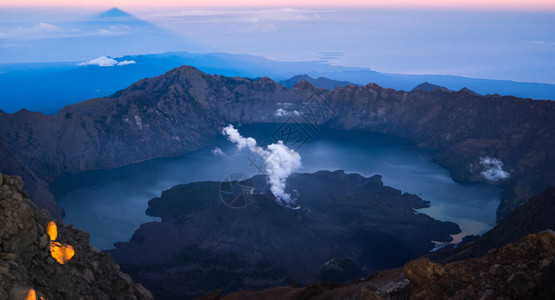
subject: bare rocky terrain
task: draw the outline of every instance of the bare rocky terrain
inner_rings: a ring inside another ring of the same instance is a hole
[[[81,231],[57,221],[57,240],[64,246],[68,245],[74,248],[75,255],[64,264],[59,263],[51,255],[48,235],[46,231],[48,223],[53,220],[46,210],[41,210],[31,201],[20,177],[0,174],[0,300],[12,300],[35,299],[27,297],[32,290],[38,299],[52,300],[57,299],[73,300],[78,299],[109,299],[152,300],[152,294],[141,285],[134,282],[129,275],[122,272],[108,254],[102,252],[88,243],[89,235]]]

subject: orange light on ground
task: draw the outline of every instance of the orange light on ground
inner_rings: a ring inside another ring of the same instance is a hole
[[[75,253],[74,248],[70,245],[63,245],[60,243],[55,241],[57,238],[57,227],[55,223],[51,221],[47,227],[47,233],[49,236],[51,241],[50,244],[50,251],[53,258],[61,264],[65,264],[73,257]]]
[[[37,300],[37,298],[36,291],[34,289],[30,289],[26,296],[24,300]],[[42,296],[40,296],[40,300],[47,300]]]
[[[47,228],[47,233],[49,236],[51,241],[53,241],[57,239],[57,227],[55,223],[51,221],[48,225]]]
[[[36,300],[36,293],[34,289],[30,289],[25,298],[25,300]],[[41,296],[41,300],[43,299]]]
[[[57,260],[60,264],[64,264],[68,262],[74,256],[75,252],[72,246],[68,245],[62,245],[61,243],[55,242],[51,242],[50,245],[50,251],[53,258]]]

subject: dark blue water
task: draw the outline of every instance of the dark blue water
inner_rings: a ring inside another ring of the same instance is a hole
[[[495,211],[499,203],[501,190],[493,186],[482,184],[457,183],[452,180],[448,171],[433,162],[432,154],[418,149],[408,141],[390,136],[365,132],[325,130],[304,126],[297,138],[289,141],[290,146],[296,148],[302,158],[302,172],[312,172],[323,169],[332,170],[340,169],[368,176],[376,174],[382,175],[384,184],[411,193],[417,194],[424,199],[431,201],[431,207],[420,211],[438,219],[452,221],[460,225],[463,233],[455,238],[470,234],[484,233],[495,224]],[[128,240],[141,223],[159,220],[145,215],[148,200],[160,196],[161,192],[177,184],[206,180],[220,181],[230,174],[240,172],[249,176],[257,174],[256,158],[246,150],[239,151],[222,136],[211,145],[199,151],[174,158],[156,159],[116,169],[91,171],[64,178],[52,185],[52,190],[58,202],[66,211],[65,222],[91,233],[91,243],[103,249],[111,248],[114,242]],[[238,128],[243,136],[252,136],[260,142],[272,142],[276,139],[288,138],[277,130],[279,124],[269,124],[261,126],[243,126]],[[216,147],[220,148],[225,155],[212,153]]]

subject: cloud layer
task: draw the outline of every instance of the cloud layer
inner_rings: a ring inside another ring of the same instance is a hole
[[[274,113],[275,116],[278,117],[282,117],[289,116],[293,115],[298,116],[301,114],[300,112],[296,110],[292,111],[288,111],[281,108],[278,108]]]
[[[126,60],[119,62],[116,60],[112,58],[105,56],[101,56],[101,57],[77,64],[80,66],[95,66],[106,67],[119,66],[123,66],[133,64],[137,63],[133,60]]]
[[[246,148],[252,153],[260,157],[264,162],[265,170],[268,176],[268,182],[270,185],[270,189],[278,201],[279,204],[284,206],[294,208],[296,207],[295,200],[291,198],[291,195],[285,192],[286,184],[286,178],[301,167],[301,157],[298,153],[284,145],[282,141],[278,141],[278,143],[269,145],[265,149],[259,146],[254,138],[241,136],[238,130],[233,127],[233,125],[229,125],[222,130],[222,134],[227,136],[228,140],[236,144],[238,149],[242,150]]]

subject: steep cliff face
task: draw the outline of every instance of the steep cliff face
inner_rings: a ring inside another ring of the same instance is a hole
[[[15,114],[0,113],[0,139],[36,176],[47,184],[63,175],[91,169],[110,168],[158,157],[173,156],[196,150],[208,144],[226,123],[239,123],[284,122],[287,118],[275,114],[276,110],[288,104],[299,112],[297,122],[314,123],[345,130],[358,129],[395,135],[410,139],[419,146],[437,151],[436,160],[451,170],[457,180],[484,182],[482,159],[489,157],[501,161],[510,178],[492,182],[506,189],[497,215],[502,217],[530,197],[555,183],[555,102],[493,96],[481,96],[468,93],[437,90],[406,92],[382,88],[372,83],[363,87],[349,85],[332,91],[316,88],[304,81],[287,90],[268,78],[254,80],[205,74],[194,68],[183,66],[158,77],[142,80],[107,98],[94,99],[66,107],[55,116],[47,116],[22,110]],[[44,183],[27,177],[26,181],[32,192],[45,189]],[[55,207],[51,201],[49,206],[41,203],[41,207]],[[55,216],[60,212],[50,209]]]
[[[429,92],[418,91],[407,93],[382,88],[375,85],[368,85],[361,88],[347,86],[343,89],[333,91],[329,101],[337,109],[337,119],[330,121],[329,126],[344,129],[360,129],[381,132],[407,138],[422,147],[437,150],[436,161],[451,170],[456,180],[488,182],[482,174],[481,158],[492,157],[504,163],[503,167],[511,176],[507,179],[490,182],[502,186],[505,190],[497,215],[503,217],[518,205],[555,183],[555,138],[555,103],[546,101],[536,101],[507,97],[483,97],[461,93],[436,90]]]
[[[23,182],[20,177],[0,175],[0,299],[20,300],[33,298],[24,298],[33,293],[39,299],[140,299],[154,299],[149,291],[140,285],[134,283],[129,276],[121,271],[108,255],[88,244],[88,234],[56,221],[57,234],[55,238],[48,224],[53,220],[45,210],[39,210],[28,198],[28,194],[23,188]],[[71,247],[75,254],[63,265],[51,253],[52,249],[58,249],[59,253]],[[51,239],[60,244],[52,244]]]

